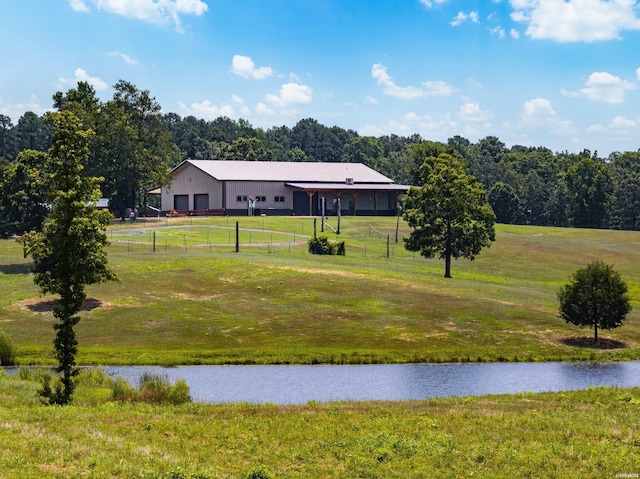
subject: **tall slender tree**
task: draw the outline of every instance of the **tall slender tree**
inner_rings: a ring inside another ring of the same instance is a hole
[[[26,234],[27,249],[34,261],[34,281],[43,294],[52,294],[60,296],[53,301],[53,314],[57,321],[54,327],[56,334],[54,343],[60,376],[60,381],[52,391],[46,382],[42,394],[51,404],[66,404],[70,402],[75,388],[74,377],[77,373],[75,358],[77,349],[74,327],[80,319],[78,315],[86,298],[85,285],[116,279],[115,275],[108,266],[105,248],[107,241],[105,230],[110,220],[110,212],[95,209],[95,203],[100,197],[99,178],[82,176],[81,172],[89,153],[89,140],[94,132],[82,128],[79,118],[69,111],[58,113],[47,112],[46,120],[53,128],[53,147],[48,151],[52,175],[47,197],[53,209],[41,232]]]

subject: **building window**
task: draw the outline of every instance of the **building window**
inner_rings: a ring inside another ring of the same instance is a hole
[[[256,196],[255,199],[256,202],[264,202],[266,201],[266,197],[264,196]]]
[[[275,195],[274,200],[277,203],[281,203],[285,202],[285,197],[283,196],[276,196]]]
[[[236,198],[236,201],[239,202],[247,202],[247,198],[246,194],[245,196],[238,195]]]

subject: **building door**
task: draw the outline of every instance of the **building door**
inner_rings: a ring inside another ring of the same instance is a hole
[[[195,194],[194,197],[194,210],[208,210],[209,208],[209,195],[207,194]]]
[[[189,199],[188,195],[174,195],[174,209],[178,211],[185,211],[189,210]]]

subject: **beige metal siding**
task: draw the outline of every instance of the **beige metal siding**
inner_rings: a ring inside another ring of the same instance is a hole
[[[226,184],[226,193],[227,209],[242,209],[247,208],[247,203],[245,200],[237,201],[238,198],[251,197],[255,199],[258,197],[264,197],[266,201],[260,201],[256,203],[256,208],[260,208],[289,209],[293,208],[293,195],[291,189],[286,187],[283,182],[260,182],[228,181]],[[277,202],[275,197],[284,197],[285,202]]]
[[[222,184],[218,181],[199,169],[189,164],[185,164],[183,168],[175,172],[170,187],[166,187],[162,189],[162,198],[161,202],[163,210],[167,211],[173,208],[173,195],[189,195],[189,209],[194,209],[194,194],[209,194],[209,209],[218,209],[223,208],[222,201]]]

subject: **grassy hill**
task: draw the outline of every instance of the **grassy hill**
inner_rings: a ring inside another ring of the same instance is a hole
[[[116,223],[109,229],[109,261],[122,281],[89,287],[85,312],[77,328],[80,364],[332,363],[483,361],[520,361],[640,358],[640,269],[640,232],[497,225],[497,241],[474,261],[454,261],[451,280],[443,278],[444,262],[424,259],[403,249],[401,237],[409,232],[405,224],[399,223],[399,243],[395,243],[396,218],[342,217],[340,236],[327,229],[329,237],[346,241],[346,257],[308,255],[306,242],[314,232],[314,219],[297,217],[216,218],[182,218]],[[19,348],[18,359],[21,363],[53,363],[51,298],[39,296],[19,243],[4,240],[0,244],[0,326]],[[595,259],[612,263],[629,285],[634,309],[621,329],[602,332],[603,343],[597,348],[588,343],[593,331],[565,324],[558,316],[557,291],[571,273]],[[235,253],[236,220],[241,250]],[[329,218],[330,227],[337,228],[336,218]],[[320,234],[320,219],[315,226]]]

